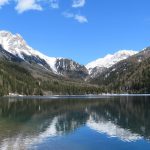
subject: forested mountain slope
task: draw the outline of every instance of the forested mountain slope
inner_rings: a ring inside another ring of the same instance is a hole
[[[105,71],[97,77],[89,81],[92,83],[95,83],[101,86],[105,89],[105,92],[127,93],[150,93],[150,46],[142,51],[122,61],[121,61],[114,65],[110,68]]]

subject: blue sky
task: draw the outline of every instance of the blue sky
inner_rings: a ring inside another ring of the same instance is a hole
[[[149,8],[150,4],[150,0],[0,0],[0,30],[8,30],[13,33],[17,33],[21,34],[30,46],[36,49],[49,56],[72,58],[74,60],[82,64],[85,64],[100,57],[102,57],[109,53],[113,53],[119,50],[124,49],[140,50],[150,45],[150,10]]]

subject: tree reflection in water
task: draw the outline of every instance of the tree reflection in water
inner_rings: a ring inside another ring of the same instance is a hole
[[[148,139],[150,138],[150,101],[149,97],[110,97],[112,98],[90,99],[85,100],[79,99],[60,99],[56,100],[40,99],[0,99],[0,142],[1,148],[10,148],[17,149],[21,146],[23,150],[27,148],[31,145],[42,142],[48,138],[51,138],[59,136],[66,136],[67,134],[74,133],[78,128],[86,126],[100,133],[104,133],[111,137],[116,137],[124,141],[135,141],[141,139],[141,138]]]

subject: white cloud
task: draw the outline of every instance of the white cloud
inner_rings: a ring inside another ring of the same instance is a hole
[[[18,12],[19,13],[21,13],[28,10],[42,10],[42,6],[41,8],[40,4],[38,4],[36,0],[18,0],[17,5],[15,8]]]
[[[76,14],[74,17],[74,19],[81,23],[87,23],[88,21],[86,17],[81,15]]]
[[[59,0],[50,0],[50,7],[54,9],[58,9],[59,7]]]
[[[65,12],[62,14],[67,18],[72,18],[79,22],[80,23],[87,23],[88,21],[86,17],[82,15],[76,14]]]
[[[0,9],[3,5],[8,4],[9,0],[0,0]]]
[[[73,0],[72,8],[73,7],[75,8],[82,7],[85,5],[86,1],[84,0]]]

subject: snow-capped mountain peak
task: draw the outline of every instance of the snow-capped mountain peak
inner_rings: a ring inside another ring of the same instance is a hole
[[[109,54],[104,57],[105,58],[100,58],[87,64],[86,67],[89,71],[89,73],[91,73],[93,68],[97,67],[102,68],[108,68],[112,66],[118,62],[122,60],[126,59],[131,56],[139,52],[131,50],[121,50],[113,54]]]
[[[56,69],[55,65],[57,58],[53,57],[49,57],[30,47],[22,37],[21,35],[17,34],[12,34],[11,32],[5,31],[0,31],[0,43],[4,49],[8,51],[10,53],[21,58],[21,59],[25,60],[25,55],[28,56],[34,56],[34,57],[42,59],[46,61],[46,62],[55,73],[57,72]]]

